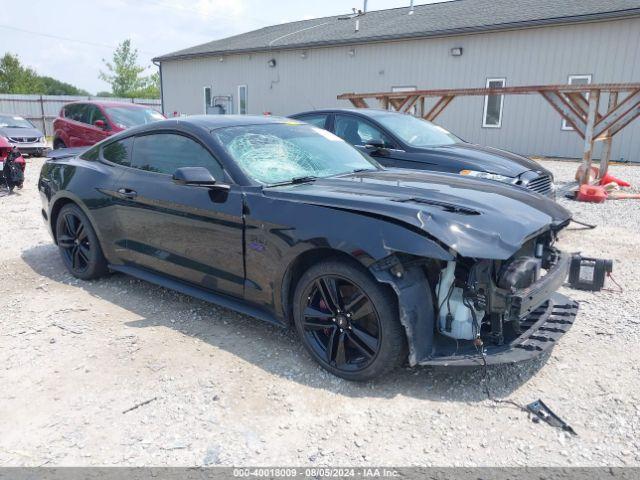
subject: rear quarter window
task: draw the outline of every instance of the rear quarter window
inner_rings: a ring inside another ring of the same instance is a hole
[[[110,143],[102,147],[102,158],[112,163],[124,166],[131,167],[131,155],[132,137]]]
[[[81,159],[89,161],[95,161],[99,159],[99,153],[100,149],[98,146],[94,146],[82,154],[80,156]]]

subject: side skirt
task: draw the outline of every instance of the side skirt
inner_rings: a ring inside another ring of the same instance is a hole
[[[230,309],[235,311],[264,321],[282,328],[286,326],[283,322],[279,321],[275,315],[262,309],[247,304],[241,300],[220,294],[215,293],[191,284],[165,276],[156,273],[145,269],[123,265],[110,265],[109,268],[114,271],[126,274],[134,277],[189,296]]]

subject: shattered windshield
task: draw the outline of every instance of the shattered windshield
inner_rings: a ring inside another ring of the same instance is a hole
[[[415,147],[431,147],[456,144],[462,142],[459,138],[445,129],[428,121],[420,119],[410,115],[390,114],[385,113],[374,117],[377,121],[397,136],[406,143]]]
[[[223,146],[229,154],[252,179],[266,185],[292,181],[302,178],[325,177],[362,170],[371,170],[379,168],[376,164],[338,137],[327,131],[310,125],[294,122],[290,123],[237,126],[215,130],[211,133]]]

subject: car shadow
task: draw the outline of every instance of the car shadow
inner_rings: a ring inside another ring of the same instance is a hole
[[[399,395],[444,402],[480,402],[488,399],[483,382],[484,368],[453,369],[424,367],[399,369],[378,380],[362,383],[344,381],[326,372],[315,363],[302,347],[293,329],[283,329],[221,307],[120,274],[113,274],[95,281],[81,281],[71,276],[62,263],[55,245],[40,245],[23,251],[22,258],[33,271],[53,281],[81,288],[93,296],[130,311],[141,319],[125,322],[126,326],[134,328],[165,327],[198,339],[213,347],[224,350],[272,374],[315,388],[329,390],[337,394],[355,397],[393,397]],[[548,359],[548,354],[537,359],[517,365],[488,366],[492,396],[496,398],[504,398],[520,387],[538,372]]]

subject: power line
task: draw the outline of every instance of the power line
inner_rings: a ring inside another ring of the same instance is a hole
[[[55,39],[63,41],[78,43],[100,48],[107,48],[114,51],[117,47],[116,46],[69,38],[56,35],[33,31],[12,26],[0,24],[0,28],[11,30],[38,36]],[[156,54],[141,50],[137,51],[146,55],[154,55]]]

